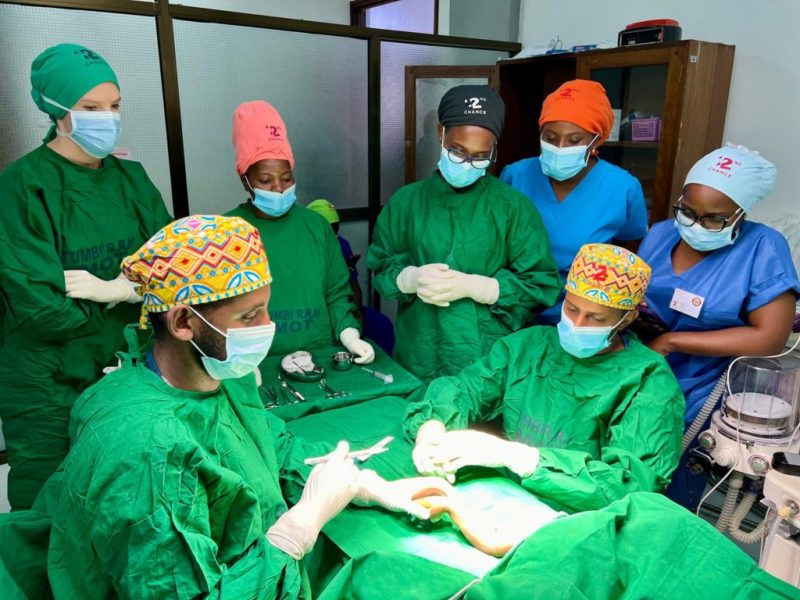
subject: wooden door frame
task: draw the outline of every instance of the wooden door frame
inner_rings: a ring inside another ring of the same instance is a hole
[[[406,184],[416,181],[416,83],[418,79],[457,78],[487,78],[488,84],[497,90],[497,65],[480,65],[458,66],[439,65],[435,66],[406,65],[405,70],[405,136],[404,171]]]

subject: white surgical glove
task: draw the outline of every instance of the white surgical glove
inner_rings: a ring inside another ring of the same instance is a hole
[[[361,339],[359,331],[351,327],[343,330],[340,334],[340,341],[349,352],[357,356],[354,360],[357,364],[368,364],[373,362],[375,357],[375,351],[371,344]]]
[[[538,465],[540,456],[536,448],[517,442],[509,441],[484,432],[470,430],[449,431],[431,447],[428,459],[434,466],[443,470],[448,481],[454,482],[456,471],[465,466],[481,466],[495,468],[507,468],[522,478],[530,476]]]
[[[448,277],[449,265],[441,263],[431,263],[419,267],[411,266],[404,268],[397,277],[396,284],[401,292],[407,294],[416,294],[421,280],[425,278],[430,279],[438,279],[444,277]]]
[[[480,275],[472,275],[453,270],[449,271],[451,277],[430,282],[420,282],[417,293],[420,297],[425,296],[430,303],[449,305],[449,303],[464,298],[469,298],[478,303],[489,305],[496,303],[499,297],[499,283],[497,279]]]
[[[64,270],[66,293],[69,298],[90,300],[99,303],[108,303],[110,308],[121,302],[137,303],[143,300],[138,293],[139,285],[132,282],[121,273],[116,279],[109,281],[102,280],[84,270]]]
[[[385,480],[372,470],[362,470],[359,474],[356,493],[353,499],[354,504],[362,506],[379,506],[394,512],[405,512],[417,518],[426,520],[430,518],[430,511],[414,500],[431,496],[445,496],[454,492],[454,488],[442,479],[435,477],[422,477],[402,479],[390,482]]]
[[[448,265],[440,263],[432,263],[418,267],[406,267],[400,274],[397,279],[398,288],[404,293],[415,293],[423,302],[441,307],[449,307],[449,302],[439,301],[433,298],[434,292],[442,282],[453,278],[455,272],[451,272]]]
[[[330,454],[327,462],[317,465],[311,472],[304,487],[300,501],[293,507],[281,516],[267,532],[266,537],[270,543],[296,560],[300,560],[313,546],[322,527],[342,510],[352,499],[356,490],[356,483],[359,472],[352,460],[346,457],[350,446],[345,442],[340,442],[334,452]]]
[[[428,476],[433,475],[440,477],[446,477],[446,473],[440,465],[435,465],[432,458],[435,452],[435,448],[444,440],[446,432],[444,424],[436,420],[428,420],[419,429],[416,437],[415,446],[412,452],[412,459],[417,470],[420,474]]]

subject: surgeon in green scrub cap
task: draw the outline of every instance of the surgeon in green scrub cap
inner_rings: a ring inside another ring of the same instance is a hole
[[[31,95],[37,107],[53,122],[43,144],[7,167],[0,175],[0,311],[3,315],[0,351],[0,378],[4,388],[0,398],[0,411],[10,467],[8,494],[13,510],[29,507],[46,478],[57,468],[68,449],[68,417],[76,396],[99,378],[123,344],[123,326],[137,320],[139,297],[134,286],[120,276],[119,262],[171,219],[160,194],[139,163],[111,156],[121,129],[121,89],[112,67],[95,51],[76,44],[59,44],[40,53],[31,66]]]

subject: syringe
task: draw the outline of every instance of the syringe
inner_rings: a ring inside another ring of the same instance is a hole
[[[393,375],[383,373],[379,371],[373,370],[362,366],[361,368],[368,373],[381,380],[386,384],[389,384],[393,382]]]

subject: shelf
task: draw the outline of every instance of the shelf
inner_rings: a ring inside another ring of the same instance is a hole
[[[621,141],[606,141],[602,146],[610,147],[633,148],[640,148],[659,149],[659,142],[643,142]]]

